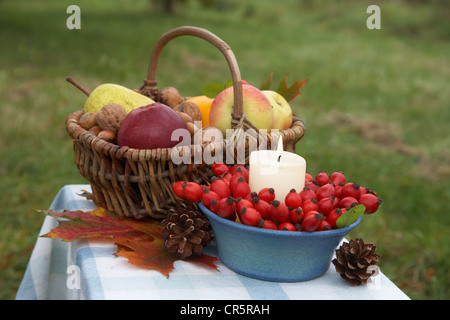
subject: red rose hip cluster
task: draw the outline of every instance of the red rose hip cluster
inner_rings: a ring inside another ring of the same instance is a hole
[[[172,185],[175,196],[195,202],[202,202],[204,206],[214,213],[226,219],[234,221],[238,219],[245,225],[274,230],[295,231],[322,231],[336,229],[336,221],[341,215],[355,205],[364,204],[366,215],[376,212],[381,202],[376,193],[355,183],[347,182],[343,172],[334,172],[328,176],[323,170],[314,178],[307,172],[305,178],[305,187],[299,192],[293,189],[286,195],[283,202],[275,199],[275,189],[266,187],[258,192],[251,191],[248,183],[249,173],[247,169],[241,165],[228,166],[224,164],[213,164],[212,169],[215,176],[209,186],[202,186],[194,182],[178,181]]]

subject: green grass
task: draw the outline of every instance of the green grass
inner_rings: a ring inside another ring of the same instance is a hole
[[[0,298],[13,300],[44,218],[36,209],[47,209],[59,189],[65,184],[86,183],[74,165],[72,147],[64,128],[65,116],[83,106],[86,97],[64,80],[69,75],[90,89],[103,82],[114,82],[133,88],[139,87],[145,77],[151,49],[161,34],[180,25],[193,25],[209,29],[227,42],[237,57],[243,78],[256,86],[274,70],[277,81],[289,73],[289,81],[307,78],[308,82],[291,105],[307,125],[306,135],[297,146],[297,152],[306,158],[309,172],[341,170],[350,179],[377,191],[384,201],[379,213],[367,217],[351,235],[375,243],[382,258],[379,264],[382,271],[412,299],[450,299],[449,205],[450,189],[447,184],[450,176],[450,92],[447,87],[450,71],[448,60],[450,28],[445,14],[450,8],[444,1],[432,1],[428,4],[411,1],[373,1],[381,7],[381,30],[367,30],[366,25],[368,1],[327,2],[323,1],[281,1],[274,7],[272,1],[213,1],[212,8],[205,8],[193,0],[176,6],[176,13],[170,17],[151,9],[148,1],[80,1],[82,30],[67,30],[66,25],[68,1],[42,1],[2,0],[0,4],[0,170],[1,177],[0,248]],[[196,95],[207,82],[226,82],[230,76],[225,60],[215,48],[199,39],[186,37],[176,39],[163,50],[158,69],[159,86],[176,86],[183,95]]]

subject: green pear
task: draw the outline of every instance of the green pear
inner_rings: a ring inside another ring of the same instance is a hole
[[[104,106],[111,103],[116,103],[122,105],[126,109],[127,113],[139,107],[147,105],[154,103],[154,101],[148,97],[123,86],[115,84],[106,83],[98,86],[91,92],[88,98],[85,103],[84,108],[85,113],[90,112],[97,112]]]

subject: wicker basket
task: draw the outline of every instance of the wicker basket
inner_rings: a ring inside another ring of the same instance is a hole
[[[67,117],[66,128],[73,143],[75,163],[80,172],[90,183],[94,200],[120,216],[133,217],[137,219],[148,217],[161,219],[165,217],[170,208],[174,207],[178,199],[174,194],[171,187],[174,182],[182,180],[193,181],[203,184],[208,184],[213,175],[210,164],[205,163],[195,164],[193,160],[189,163],[175,164],[172,160],[172,148],[162,148],[146,150],[123,147],[102,140],[80,126],[78,122],[84,110],[78,110]],[[235,158],[239,152],[233,152],[239,134],[252,127],[243,114],[243,95],[241,78],[239,68],[234,55],[229,46],[222,40],[207,30],[195,27],[183,26],[172,30],[162,35],[156,44],[151,54],[147,77],[141,90],[144,94],[151,96],[157,92],[156,70],[159,57],[162,50],[169,41],[177,37],[185,35],[198,37],[211,43],[222,52],[225,57],[231,72],[234,91],[234,112],[232,118],[232,127],[240,130],[235,130],[238,134],[230,139],[207,144],[186,146],[175,150],[181,153],[190,152],[192,160],[199,152],[201,156],[209,147],[208,152],[223,153],[224,160],[228,149]],[[256,128],[254,140],[266,142],[262,144],[257,144],[256,148],[271,148],[272,142],[276,143],[281,134],[285,150],[295,152],[295,143],[303,137],[305,130],[303,122],[295,117],[291,127],[276,134],[264,133],[263,137]],[[240,163],[248,164],[248,157],[251,150],[249,141],[245,146],[245,154]],[[246,135],[246,140],[251,139],[251,135]]]

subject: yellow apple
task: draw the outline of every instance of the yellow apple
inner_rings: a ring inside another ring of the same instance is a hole
[[[242,84],[243,94],[243,111],[246,115],[246,119],[250,121],[257,129],[265,129],[269,131],[272,127],[273,115],[272,107],[268,99],[260,90],[253,86],[246,84]],[[219,129],[225,137],[226,134],[226,129],[231,129],[231,115],[233,111],[234,97],[233,87],[229,87],[218,94],[212,103],[209,118],[209,124]]]
[[[292,110],[289,104],[283,96],[277,92],[270,90],[263,90],[262,92],[268,99],[273,109],[273,116],[272,129],[284,130],[292,126],[293,116]]]

